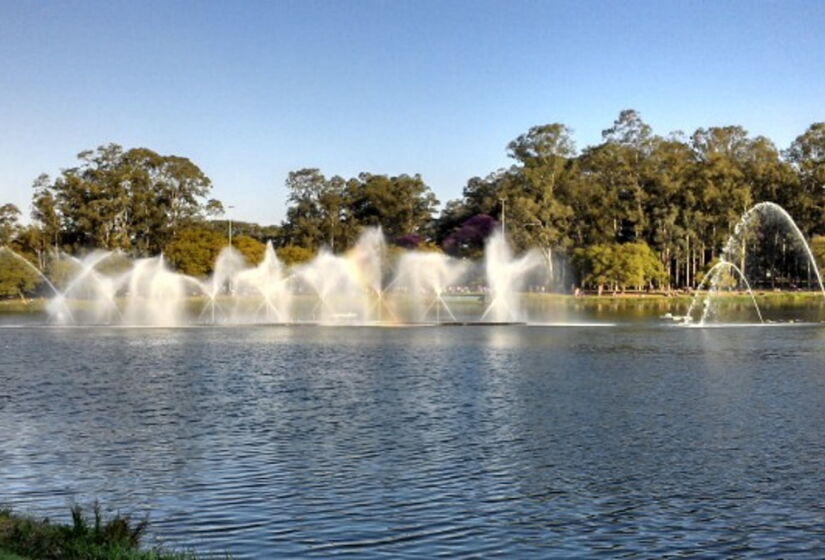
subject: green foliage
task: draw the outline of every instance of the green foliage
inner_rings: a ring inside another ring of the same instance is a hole
[[[281,261],[287,265],[299,264],[310,260],[314,257],[315,253],[307,248],[291,245],[287,245],[276,250],[276,254]]]
[[[462,199],[448,202],[434,228],[436,241],[447,241],[471,215],[487,214],[500,220],[516,248],[541,247],[546,256],[570,254],[575,247],[581,263],[583,251],[591,246],[645,242],[665,268],[664,286],[695,286],[701,278],[700,272],[717,256],[742,213],[758,201],[774,201],[787,208],[807,236],[825,231],[825,124],[816,122],[782,154],[766,137],[752,137],[740,126],[699,128],[688,138],[677,132],[665,137],[655,135],[635,110],[623,110],[611,127],[603,131],[603,142],[576,154],[568,128],[558,123],[533,127],[507,145],[508,154],[518,162],[513,167],[468,180]],[[806,283],[804,267],[785,261],[780,275],[788,286]],[[758,263],[761,270],[776,268],[776,263]]]
[[[233,247],[239,251],[244,257],[248,265],[257,265],[263,260],[265,244],[249,236],[241,235],[242,236],[233,237]]]
[[[14,238],[18,228],[18,220],[20,215],[20,211],[14,204],[5,204],[0,207],[0,247],[9,245]]]
[[[115,143],[79,153],[80,166],[63,170],[53,182],[43,174],[36,180],[33,204],[33,218],[41,224],[45,236],[57,244],[67,244],[73,248],[127,249],[142,255],[157,253],[180,227],[204,217],[207,212],[221,211],[218,202],[204,200],[211,188],[211,182],[195,164],[183,157],[160,155],[146,148],[136,148],[126,151]]]
[[[347,201],[348,194],[346,182],[338,176],[328,179],[317,169],[302,169],[290,173],[286,181],[289,194],[290,207],[287,211],[287,218],[283,226],[283,243],[309,248],[315,250],[324,244],[334,250],[348,247],[357,234],[357,227],[353,222],[351,208]]]
[[[505,146],[513,166],[467,180],[461,199],[448,201],[437,218],[433,215],[438,202],[421,176],[362,173],[353,178],[327,177],[317,168],[293,170],[285,181],[289,193],[286,217],[281,227],[234,222],[235,244],[252,264],[263,254],[260,242],[273,241],[288,262],[302,262],[324,246],[339,253],[349,249],[365,226],[380,226],[390,240],[415,237],[461,255],[450,248],[469,219],[484,214],[500,222],[517,251],[540,247],[548,263],[571,258],[596,264],[611,253],[606,246],[644,243],[664,268],[664,278],[650,270],[641,276],[667,287],[695,287],[728,238],[741,214],[757,201],[773,201],[788,209],[806,237],[825,233],[825,123],[814,123],[783,152],[764,136],[751,137],[741,126],[711,126],[686,134],[655,135],[636,110],[626,108],[602,134],[602,142],[577,152],[570,129],[560,122],[533,126]],[[11,244],[41,269],[47,268],[57,250],[75,252],[85,247],[122,248],[132,255],[157,254],[162,248],[173,265],[191,274],[207,275],[229,229],[228,219],[204,221],[224,213],[221,203],[206,198],[212,184],[199,168],[185,157],[161,155],[144,148],[127,149],[111,144],[79,154],[79,166],[65,170],[54,180],[43,174],[35,180],[32,207],[33,226],[20,227],[14,205],[0,206],[0,244]],[[758,270],[771,272],[771,287],[811,285],[806,265],[788,257],[782,249],[782,262],[758,262]],[[639,273],[621,280],[612,272],[609,281],[597,282],[604,270],[578,279],[590,285],[639,285]],[[776,230],[768,241],[775,247],[789,246],[786,232]],[[565,285],[564,266],[550,267]],[[649,258],[625,256],[633,262]],[[476,253],[484,239],[473,246]]]
[[[129,516],[119,514],[107,520],[102,514],[99,504],[94,503],[91,519],[79,505],[71,508],[72,521],[70,525],[60,525],[13,514],[8,510],[0,511],[0,551],[7,551],[24,557],[48,560],[195,560],[192,554],[168,552],[160,549],[140,550],[140,541],[148,525],[147,519],[136,522]]]
[[[381,226],[388,237],[394,238],[409,234],[423,233],[430,224],[437,201],[434,195],[419,175],[402,175],[394,177],[364,173],[347,181],[338,176],[328,179],[317,169],[303,169],[290,173],[286,183],[290,192],[289,199],[290,204],[284,224],[282,237],[284,244],[305,247],[312,250],[325,246],[339,252],[351,246],[362,227]]]
[[[34,263],[30,266],[4,249],[0,248],[0,298],[20,298],[33,295],[40,284],[42,280],[38,273],[33,269]]]
[[[227,239],[219,233],[211,229],[203,227],[188,227],[177,232],[170,242],[164,247],[164,255],[170,265],[184,274],[199,277],[207,276],[211,273],[215,261],[222,248],[229,244]]]
[[[78,263],[67,259],[54,259],[50,261],[46,270],[46,275],[55,286],[59,289],[65,289],[74,277],[80,272],[81,268]]]
[[[430,221],[438,201],[432,192],[419,175],[410,176],[405,174],[398,176],[377,175],[362,173],[356,178],[350,179],[347,184],[347,194],[352,210],[353,220],[360,226],[381,226],[388,238],[395,238],[410,234],[421,234]]]
[[[600,294],[607,285],[615,291],[630,288],[641,290],[646,287],[661,286],[666,280],[666,270],[650,247],[642,241],[623,244],[613,243],[592,245],[586,248],[581,248],[574,251],[574,263],[579,271],[583,285],[597,288]]]

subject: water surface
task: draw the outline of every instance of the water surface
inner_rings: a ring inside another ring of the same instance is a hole
[[[0,329],[0,500],[21,510],[64,519],[70,502],[100,499],[108,508],[137,513],[151,511],[153,539],[166,545],[252,558],[348,555],[355,557],[645,557],[682,553],[716,555],[825,556],[825,330],[817,326],[693,329],[644,323],[602,328],[516,326],[411,328],[233,327],[163,329],[22,327]]]

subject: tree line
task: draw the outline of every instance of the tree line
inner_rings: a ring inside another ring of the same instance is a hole
[[[825,232],[825,123],[814,123],[783,151],[764,136],[751,137],[742,126],[701,127],[689,135],[679,132],[660,137],[634,110],[624,110],[602,134],[602,143],[577,151],[570,127],[557,123],[533,127],[507,144],[507,155],[514,161],[510,167],[468,180],[459,199],[448,201],[437,216],[432,212],[436,202],[429,187],[417,176],[388,177],[363,174],[353,179],[325,178],[317,168],[292,172],[287,180],[290,206],[283,227],[281,242],[315,248],[324,245],[337,248],[349,247],[362,225],[382,225],[392,242],[407,249],[428,245],[458,256],[477,256],[485,239],[495,227],[503,227],[517,250],[539,248],[566,287],[573,283],[599,289],[650,286],[673,288],[695,287],[719,254],[742,214],[758,201],[774,201],[788,210],[808,239]],[[786,284],[808,275],[799,263],[789,263],[784,270]],[[576,276],[563,281],[568,263]],[[825,245],[817,238],[815,248]]]
[[[516,250],[541,249],[554,276],[566,289],[574,284],[595,289],[655,286],[668,289],[694,287],[716,259],[742,213],[758,201],[774,201],[788,210],[808,239],[825,233],[825,123],[814,123],[783,150],[764,136],[750,136],[742,126],[701,127],[689,135],[679,132],[657,136],[635,110],[624,110],[602,134],[602,142],[577,150],[570,127],[560,123],[534,126],[505,146],[513,165],[468,180],[459,199],[446,202],[441,209],[433,191],[418,174],[392,176],[364,172],[355,177],[326,176],[317,168],[291,171],[286,180],[288,199],[285,219],[278,227],[235,222],[233,244],[241,246],[252,263],[263,253],[263,243],[270,240],[288,262],[306,260],[322,247],[339,252],[351,247],[363,227],[380,225],[391,243],[405,249],[428,248],[461,257],[477,257],[487,236],[497,227],[504,228]],[[228,225],[220,202],[210,198],[211,180],[188,158],[110,144],[78,154],[79,165],[61,171],[55,179],[43,174],[34,181],[31,225],[21,226],[19,209],[9,204],[0,207],[0,242],[27,256],[39,268],[48,269],[49,256],[57,251],[75,253],[92,248],[120,249],[138,257],[164,252],[174,266],[190,274],[208,274],[215,255],[227,241]],[[789,263],[781,273],[788,283],[805,275],[799,264]],[[815,247],[825,246],[817,237]]]

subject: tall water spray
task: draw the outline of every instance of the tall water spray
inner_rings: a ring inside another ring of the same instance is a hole
[[[313,260],[295,268],[296,283],[307,293],[315,299],[311,320],[327,324],[350,323],[368,323],[379,319],[381,309],[380,300],[383,293],[382,286],[382,263],[384,252],[384,242],[380,230],[371,229],[365,231],[352,249],[341,255],[336,255],[324,247]]]
[[[196,295],[203,288],[196,280],[174,272],[167,267],[163,256],[137,260],[127,277],[125,298],[124,322],[128,325],[146,325],[168,327],[179,325],[184,317],[184,309],[188,294]],[[187,292],[190,287],[193,291]]]
[[[233,317],[236,322],[246,322],[287,323],[291,321],[290,311],[292,300],[292,293],[289,288],[284,267],[277,256],[271,242],[267,242],[261,263],[256,267],[242,270],[236,274],[232,283],[234,287],[234,293],[237,297]],[[249,311],[250,305],[253,309],[251,315]]]
[[[24,258],[7,249],[3,250],[43,279],[53,294],[47,307],[53,322],[61,323],[173,326],[190,324],[277,323],[312,322],[327,324],[355,324],[462,321],[514,322],[525,319],[518,298],[527,274],[542,262],[540,256],[532,252],[516,259],[500,231],[487,242],[484,261],[486,302],[483,308],[464,282],[478,283],[478,278],[468,278],[472,265],[437,252],[406,251],[394,260],[388,259],[384,237],[378,229],[366,229],[351,250],[339,255],[322,249],[312,261],[290,267],[283,266],[271,244],[266,245],[261,262],[252,266],[236,248],[226,246],[217,257],[210,278],[198,279],[172,270],[162,256],[132,260],[117,252],[95,251],[82,258],[65,256],[55,264],[64,278],[59,288]],[[451,301],[462,297],[463,316],[457,317],[447,299],[449,289]],[[476,315],[467,314],[475,305]]]
[[[409,316],[418,323],[433,320],[439,322],[444,318],[454,321],[458,320],[445,299],[445,292],[451,287],[455,286],[466,273],[468,268],[467,264],[439,252],[414,252],[405,252],[398,261],[396,277],[392,285],[393,290],[406,296],[407,306],[410,310]]]
[[[485,255],[484,259],[488,291],[489,304],[481,320],[487,319],[497,323],[518,322],[524,320],[524,313],[519,300],[519,293],[523,287],[527,274],[543,264],[543,258],[536,252],[531,250],[519,258],[514,258],[503,232],[499,230],[488,238],[485,248]]]

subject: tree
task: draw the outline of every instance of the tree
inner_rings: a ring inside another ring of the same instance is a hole
[[[35,225],[30,225],[23,227],[19,227],[12,246],[15,251],[28,257],[34,262],[40,271],[46,270],[47,262],[47,253],[49,249],[49,240],[45,237],[41,228]]]
[[[314,250],[324,245],[328,246],[331,250],[347,248],[356,237],[357,223],[353,218],[347,182],[337,176],[327,180],[319,169],[307,168],[289,173],[286,183],[290,193],[288,200],[290,204],[283,227],[283,237],[287,243],[309,248]]]
[[[616,252],[618,262],[616,267],[617,275],[616,283],[623,291],[630,287],[640,291],[646,286],[652,288],[656,285],[661,286],[666,282],[667,273],[662,263],[646,243],[640,242],[628,243],[619,245]]]
[[[821,235],[817,235],[812,238],[810,244],[811,250],[815,258],[818,267],[819,267],[821,274],[825,274],[825,236]]]
[[[695,229],[697,240],[702,246],[721,247],[732,231],[739,218],[753,203],[752,193],[745,171],[745,164],[748,154],[749,144],[746,131],[738,126],[700,128],[693,134],[693,147],[698,160],[691,181],[698,193]],[[700,256],[705,253],[702,249]]]
[[[651,150],[652,140],[651,128],[643,122],[639,114],[631,108],[621,112],[611,127],[602,132],[604,143],[594,148],[589,155],[591,169],[600,174],[600,179],[605,185],[614,204],[615,213],[613,229],[617,241],[632,241],[643,237],[644,232],[648,225],[645,207],[647,194],[643,184],[643,168]]]
[[[573,255],[573,262],[578,270],[583,287],[593,286],[597,288],[598,295],[602,295],[605,286],[615,283],[617,274],[615,269],[617,262],[615,254],[616,244],[597,244],[575,249]]]
[[[288,246],[279,247],[276,251],[278,258],[285,264],[289,266],[309,261],[315,256],[314,252],[306,248],[292,245],[286,245]]]
[[[51,181],[49,176],[45,174],[41,174],[35,181],[33,187],[35,191],[33,196],[32,209],[32,219],[39,224],[45,244],[53,246],[56,251],[60,244],[62,229],[61,217],[58,212],[57,205],[54,194],[51,188]]]
[[[619,116],[614,122],[612,127],[602,131],[602,137],[605,142],[622,145],[630,146],[640,151],[644,151],[646,147],[652,139],[652,130],[650,126],[643,122],[639,113],[632,109],[627,109],[620,112]]]
[[[347,183],[348,199],[354,221],[361,226],[380,226],[388,237],[394,238],[409,234],[425,234],[439,201],[419,175],[412,176],[404,174],[398,176],[376,175],[362,172],[357,178],[350,179]]]
[[[583,285],[596,287],[600,296],[606,286],[612,286],[614,291],[630,288],[641,290],[645,287],[662,286],[667,276],[666,270],[650,247],[642,241],[622,244],[614,243],[594,245],[574,251],[574,263],[577,267]]]
[[[650,139],[650,152],[644,163],[642,174],[642,184],[646,193],[645,206],[647,229],[644,234],[644,239],[659,254],[668,274],[667,285],[670,286],[674,277],[678,276],[679,264],[687,259],[682,242],[693,219],[692,209],[696,206],[696,194],[690,180],[694,164],[693,152],[684,142],[673,138],[654,137]]]
[[[41,282],[41,278],[33,268],[19,259],[22,257],[15,256],[5,249],[0,249],[0,298],[21,298],[25,296],[33,294]]]
[[[466,221],[444,241],[443,246],[444,251],[451,255],[460,256],[476,256],[481,253],[486,240],[495,230],[499,224],[495,219],[488,215],[484,214],[477,214]]]
[[[80,166],[63,170],[52,184],[44,174],[35,182],[34,209],[33,216],[58,245],[58,237],[73,248],[89,247],[132,250],[140,255],[154,254],[162,249],[178,229],[203,219],[208,211],[219,210],[219,202],[204,199],[211,188],[211,182],[196,165],[186,158],[175,156],[163,156],[143,147],[124,151],[120,145],[110,144],[79,153]],[[55,228],[60,223],[59,235]]]
[[[825,233],[825,121],[813,124],[801,135],[794,140],[785,155],[797,174],[799,185],[795,198],[796,202],[793,206],[794,214],[808,232],[821,234]]]
[[[12,242],[19,228],[18,220],[21,213],[19,209],[13,204],[8,203],[0,206],[0,247],[7,246]]]
[[[555,248],[565,248],[569,243],[568,233],[574,210],[563,200],[564,188],[569,184],[574,166],[575,147],[569,128],[559,122],[531,128],[508,144],[508,155],[519,163],[506,176],[509,180],[502,184],[499,194],[507,208],[508,234],[517,248],[539,247],[544,255],[548,270],[548,279],[553,279],[553,252]]]
[[[201,226],[195,226],[182,229],[176,232],[171,240],[164,249],[164,255],[170,265],[179,271],[190,276],[203,277],[208,276],[213,271],[213,267],[219,253],[228,244],[226,238],[218,232]]]
[[[528,167],[543,168],[552,173],[554,164],[560,159],[564,160],[575,154],[575,145],[571,137],[571,130],[560,122],[532,127],[507,145],[508,156]]]
[[[251,237],[244,235],[233,237],[233,246],[242,254],[249,265],[257,265],[263,260],[265,248],[265,244]]]

